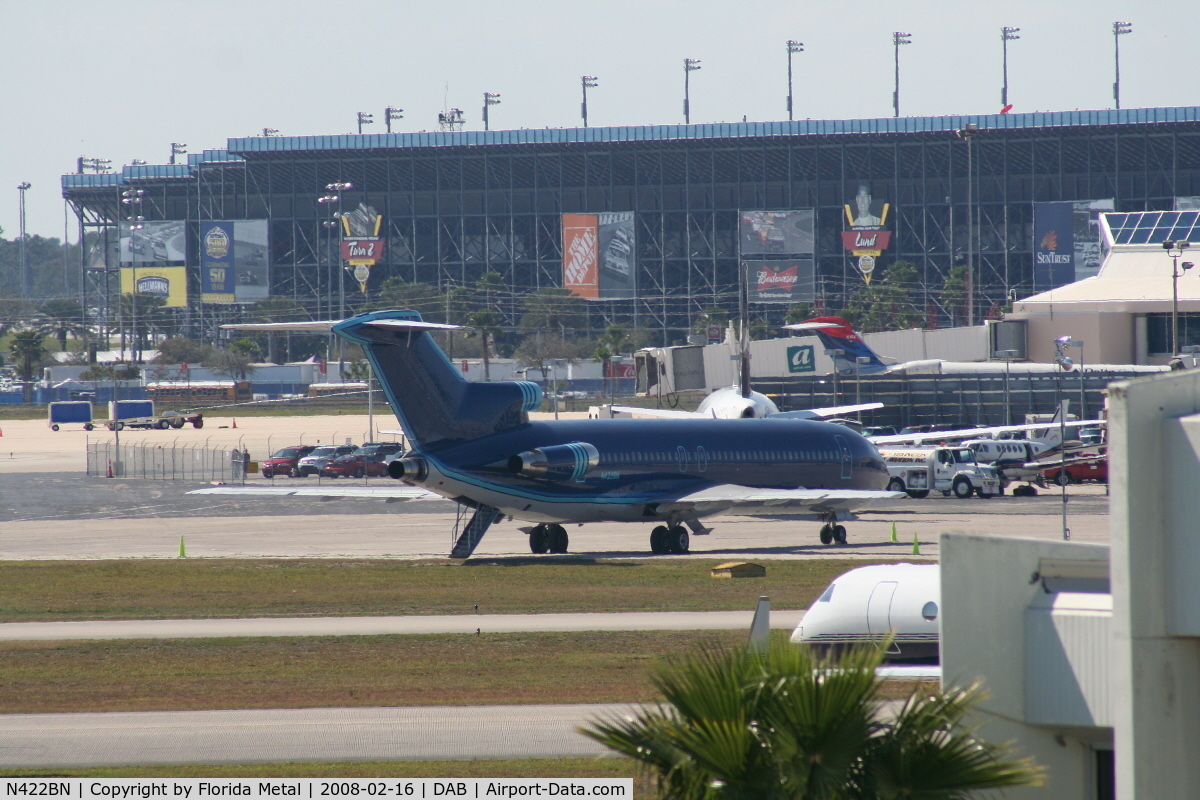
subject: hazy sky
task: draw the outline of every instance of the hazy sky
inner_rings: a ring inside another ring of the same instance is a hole
[[[1133,34],[1121,37],[1123,107],[1200,106],[1200,71],[1194,64],[1200,5],[1193,0],[996,0],[992,2],[748,0],[458,0],[286,0],[0,0],[0,224],[7,239],[18,234],[18,182],[28,181],[27,226],[29,233],[62,237],[65,226],[59,176],[74,171],[77,155],[110,158],[115,168],[136,158],[166,164],[171,141],[186,142],[190,151],[224,148],[227,138],[256,135],[267,126],[289,135],[354,133],[356,111],[374,112],[376,122],[366,132],[384,132],[383,109],[389,105],[406,109],[393,131],[431,130],[442,108],[463,108],[469,129],[481,129],[482,92],[501,93],[501,104],[490,111],[492,129],[579,126],[580,75],[597,75],[600,86],[588,92],[591,126],[682,123],[683,58],[701,59],[702,69],[691,76],[692,122],[786,119],[786,39],[803,41],[806,51],[794,56],[796,118],[838,119],[892,116],[893,30],[912,33],[912,44],[900,49],[902,115],[984,114],[998,112],[1001,86],[1001,26],[1019,26],[1021,39],[1009,45],[1009,98],[1015,112],[1110,108],[1113,76],[1113,21],[1131,21]]]

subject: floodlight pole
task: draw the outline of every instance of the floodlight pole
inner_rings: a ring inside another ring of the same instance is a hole
[[[685,119],[685,124],[690,124],[690,72],[701,69],[699,59],[684,58],[685,76],[685,95],[683,108]]]
[[[792,54],[804,51],[803,43],[793,40],[787,40],[787,75],[788,83],[787,108],[789,122],[793,120],[793,85]]]
[[[1178,301],[1177,281],[1181,274],[1178,269],[1178,260],[1189,246],[1189,242],[1185,240],[1171,241],[1163,241],[1163,248],[1172,259],[1172,287],[1173,291],[1172,304],[1172,323],[1171,354],[1173,358],[1179,356]],[[1185,262],[1184,267],[1185,271],[1191,267],[1190,262]]]
[[[362,128],[364,124],[373,124],[373,114],[365,112],[357,112],[357,118],[358,134],[362,135]]]
[[[1001,104],[1002,108],[1008,106],[1008,80],[1007,57],[1007,46],[1009,41],[1013,41],[1021,38],[1016,34],[1021,28],[1005,26],[1002,29],[1003,61],[1003,80]]]
[[[32,185],[27,181],[23,181],[16,186],[19,192],[19,236],[20,242],[19,251],[21,293],[22,298],[28,299],[32,293],[32,282],[28,264],[26,234],[26,205],[25,200],[26,192]]]
[[[1004,425],[1011,425],[1010,386],[1010,367],[1011,359],[1016,356],[1017,351],[1009,349],[1005,350],[996,351],[996,355],[1005,359],[1005,410]]]
[[[585,76],[581,77],[582,98],[581,109],[581,115],[584,129],[588,127],[588,117],[587,94],[588,88],[596,88],[598,85],[596,76]]]
[[[861,378],[863,366],[871,363],[871,357],[858,356],[855,358],[856,364],[856,405],[861,405]],[[862,412],[860,408],[856,414],[860,424],[862,420]]]
[[[1112,28],[1114,39],[1114,56],[1115,78],[1113,85],[1113,95],[1116,109],[1120,110],[1120,78],[1119,55],[1119,37],[1131,33],[1132,27],[1131,23],[1125,22],[1114,22]]]
[[[893,36],[895,68],[895,78],[893,98],[894,117],[899,117],[899,82],[900,78],[899,61],[899,50],[901,45],[906,45],[911,44],[911,33],[893,32]]]
[[[487,92],[483,93],[484,102],[482,112],[484,127],[485,131],[489,131],[489,109],[492,105],[496,105],[500,104],[500,94]]]
[[[843,356],[845,351],[839,348],[825,349],[824,353],[833,360],[833,405],[839,405],[838,394],[838,373],[837,358]]]
[[[389,106],[385,108],[385,119],[386,133],[392,134],[391,125],[392,122],[403,118],[403,109]]]

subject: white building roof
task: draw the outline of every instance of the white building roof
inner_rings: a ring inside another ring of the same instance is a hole
[[[1102,264],[1097,275],[1017,301],[1014,305],[1014,312],[1044,313],[1058,306],[1069,306],[1071,311],[1119,312],[1133,313],[1170,312],[1172,305],[1172,260],[1160,244],[1142,245],[1116,245],[1112,247]],[[1178,284],[1179,311],[1200,312],[1200,269],[1182,271]],[[1200,247],[1194,255],[1187,251],[1178,260],[1181,264],[1190,260],[1200,261]]]

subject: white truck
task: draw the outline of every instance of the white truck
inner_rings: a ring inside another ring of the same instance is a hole
[[[979,464],[973,449],[961,447],[884,448],[879,452],[891,475],[888,490],[905,492],[911,497],[919,499],[927,497],[930,491],[934,490],[963,499],[975,494],[982,498],[989,498],[1002,492],[1002,484],[995,468]]]

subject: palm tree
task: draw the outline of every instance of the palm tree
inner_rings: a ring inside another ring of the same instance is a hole
[[[74,336],[77,340],[88,337],[89,331],[84,322],[83,308],[79,302],[71,299],[61,298],[47,301],[38,309],[37,316],[38,327],[48,335],[53,335],[58,341],[62,352],[66,352],[68,335]]]
[[[883,650],[872,647],[852,649],[835,658],[816,658],[809,649],[784,644],[762,654],[710,646],[658,669],[652,678],[665,701],[631,718],[594,722],[580,732],[618,752],[642,762],[657,777],[661,797],[677,799],[760,798],[767,800],[951,800],[978,789],[1041,785],[1042,769],[982,740],[961,723],[982,694],[978,685],[942,691],[919,685],[891,716],[881,711],[880,680],[875,674]]]
[[[489,340],[494,341],[496,336],[502,333],[499,323],[498,315],[494,312],[489,310],[480,310],[472,313],[468,318],[467,324],[474,330],[468,335],[479,336],[481,340],[485,382],[490,380]]]
[[[47,356],[43,333],[39,330],[33,329],[20,331],[13,335],[10,341],[9,348],[12,355],[20,364],[18,371],[23,383],[23,402],[27,404],[32,403],[33,381],[33,373],[36,364]]]

